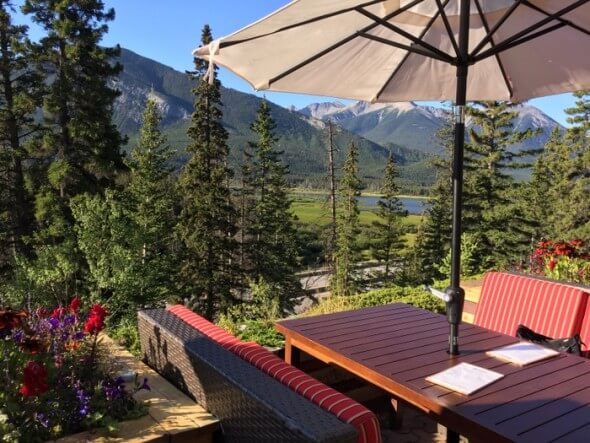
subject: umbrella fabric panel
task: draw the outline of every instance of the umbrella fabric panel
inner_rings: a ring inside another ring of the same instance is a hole
[[[452,64],[414,53],[383,41],[411,47],[411,40],[351,8],[361,6],[370,14],[387,20],[392,25],[419,38],[450,56],[455,57],[454,46],[447,33],[446,27],[434,0],[427,0],[396,16],[396,11],[413,3],[409,1],[376,2],[353,0],[298,0],[260,21],[222,40],[221,50],[214,57],[214,62],[228,68],[245,79],[256,89],[330,96],[377,102],[420,100],[454,100],[456,69]],[[532,97],[558,93],[590,87],[590,59],[580,55],[590,43],[589,34],[569,26],[565,26],[544,36],[507,50],[499,55],[486,58],[470,66],[467,94],[467,100],[492,100],[501,99],[519,101]],[[481,18],[478,8],[472,3],[470,30],[470,51],[474,50],[514,2],[501,0],[492,1],[478,0],[486,21]],[[479,50],[480,54],[528,27],[546,18],[545,14],[525,5],[520,5],[495,33],[493,39]],[[590,4],[585,4],[562,17],[585,29],[590,28]],[[445,7],[449,24],[458,39],[458,0],[450,0]],[[573,3],[554,0],[537,0],[530,3],[552,14]],[[198,49],[198,55],[208,59],[210,48]],[[552,20],[545,28],[560,22]],[[576,70],[569,69],[575,62]],[[292,26],[304,22],[303,26]]]

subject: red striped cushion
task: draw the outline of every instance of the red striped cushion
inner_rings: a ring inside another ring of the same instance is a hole
[[[518,324],[522,324],[539,333],[555,338],[571,336],[580,332],[581,326],[589,295],[581,289],[556,282],[546,281],[531,277],[497,272],[490,272],[485,276],[479,301],[474,320],[474,324],[509,335],[515,335]]]
[[[243,342],[181,305],[177,305],[166,308],[171,312],[224,347],[320,407],[334,415],[342,421],[351,425],[357,429],[359,443],[381,443],[381,434],[377,417],[368,409],[359,403],[320,382],[298,369],[290,365],[263,347],[254,342]],[[226,334],[221,334],[220,330]]]
[[[580,335],[581,339],[583,343],[582,349],[586,357],[590,357],[590,300],[587,305],[586,310],[582,324]]]

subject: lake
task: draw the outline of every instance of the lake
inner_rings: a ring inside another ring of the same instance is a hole
[[[420,215],[422,214],[424,210],[428,208],[429,206],[428,200],[424,199],[408,198],[400,198],[400,200],[409,214]],[[373,209],[377,208],[377,204],[381,197],[373,196],[362,196],[358,198],[361,208],[368,209]]]
[[[400,200],[409,214],[416,215],[421,215],[425,209],[429,207],[428,199],[416,198],[406,198],[400,198]],[[361,209],[372,210],[377,208],[377,204],[381,197],[373,196],[362,196],[358,198]],[[312,193],[298,192],[292,195],[296,198],[309,198],[313,200],[327,200],[327,195],[318,193]]]

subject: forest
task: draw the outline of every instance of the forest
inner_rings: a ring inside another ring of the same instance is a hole
[[[22,9],[46,33],[37,43],[29,40],[26,27],[13,24],[11,2],[0,3],[0,304],[16,308],[67,304],[75,297],[106,306],[112,329],[133,329],[136,310],[180,301],[210,319],[252,318],[271,312],[275,318],[289,314],[302,293],[299,272],[313,264],[328,269],[332,296],[352,296],[368,288],[356,264],[367,259],[380,267],[370,279],[380,287],[412,287],[445,279],[448,275],[451,204],[449,152],[452,148],[453,132],[451,121],[436,136],[444,154],[432,160],[437,182],[429,191],[429,206],[408,236],[407,214],[400,201],[399,177],[393,152],[388,159],[379,190],[381,198],[371,223],[360,223],[358,197],[365,187],[358,172],[359,147],[350,142],[341,172],[326,165],[325,191],[329,193],[329,223],[321,226],[299,221],[291,208],[289,168],[283,161],[269,104],[263,101],[251,126],[254,136],[246,148],[239,168],[229,168],[228,130],[220,123],[224,111],[216,69],[199,59],[194,60],[194,111],[187,134],[186,163],[177,171],[178,160],[160,128],[161,114],[155,101],[149,101],[143,111],[143,125],[128,154],[124,150],[127,141],[113,122],[113,104],[118,95],[115,80],[123,67],[114,61],[120,48],[100,46],[114,13],[99,2],[76,3],[66,7],[40,0],[26,0]],[[589,282],[590,198],[590,91],[579,91],[575,108],[567,109],[569,125],[565,131],[557,127],[544,147],[516,152],[509,147],[535,136],[534,131],[516,132],[511,124],[518,112],[510,102],[472,103],[467,110],[472,121],[466,155],[462,274],[472,277],[490,269],[524,270],[573,281]],[[515,180],[513,170],[531,170],[529,181]],[[212,30],[206,25],[201,33],[203,46],[212,40]],[[325,140],[327,153],[331,150],[329,124]]]

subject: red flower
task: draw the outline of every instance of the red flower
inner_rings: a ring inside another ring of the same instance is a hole
[[[49,389],[47,382],[47,372],[45,367],[41,364],[30,360],[24,369],[23,385],[20,390],[20,392],[24,397],[37,396],[43,394]]]
[[[71,301],[69,307],[70,312],[74,313],[75,315],[78,311],[79,307],[81,303],[80,299],[78,297],[74,297]]]
[[[104,327],[104,320],[108,314],[107,310],[99,304],[94,304],[90,311],[89,316],[85,323],[84,327],[84,331],[88,333],[97,333],[101,331]]]
[[[23,319],[29,315],[24,311],[14,311],[10,309],[5,310],[0,310],[0,331],[6,330],[6,332],[10,332],[12,329],[19,328],[23,327]]]
[[[570,245],[575,248],[579,248],[583,246],[584,244],[584,242],[582,240],[578,239],[574,239],[569,242]]]
[[[549,262],[548,264],[550,271],[553,271],[555,268],[557,264],[557,259],[556,261],[553,257]]]
[[[56,308],[52,311],[51,318],[58,319],[63,317],[66,313],[66,309],[62,307],[57,307],[59,308]]]
[[[564,256],[568,256],[572,255],[572,251],[571,247],[567,244],[563,243],[559,243],[555,248],[555,254]]]

